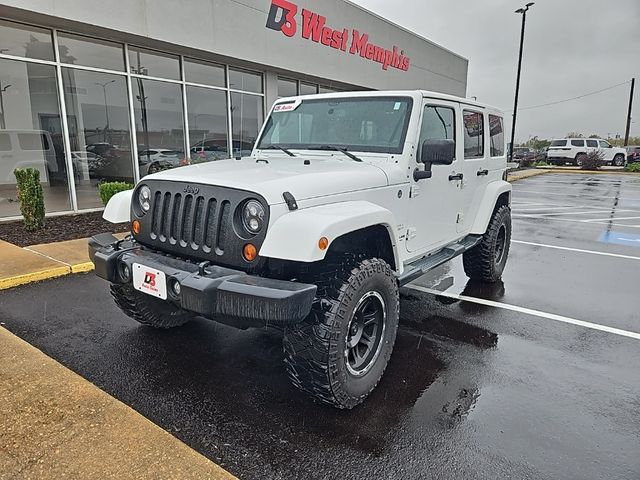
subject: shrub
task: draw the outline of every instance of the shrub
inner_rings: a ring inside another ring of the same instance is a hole
[[[23,169],[15,169],[14,172],[17,182],[17,194],[20,205],[20,210],[23,217],[26,229],[31,231],[40,229],[44,226],[45,210],[43,191],[40,181],[40,174],[39,170],[32,168],[27,168]]]
[[[600,167],[604,165],[604,157],[603,153],[597,150],[593,150],[595,151],[591,151],[582,157],[582,162],[581,169],[586,170],[596,170],[600,168]]]
[[[640,174],[640,162],[637,162],[633,163],[627,164],[624,170],[628,172],[639,172]]]
[[[111,198],[113,196],[117,193],[133,189],[135,185],[124,182],[105,182],[98,185],[100,197],[102,201],[105,206]]]
[[[542,160],[535,162],[534,166],[537,167],[542,167],[551,166],[546,161]]]
[[[529,158],[528,159],[522,158],[519,162],[519,167],[522,168],[529,168],[533,166],[534,162],[534,160]]]

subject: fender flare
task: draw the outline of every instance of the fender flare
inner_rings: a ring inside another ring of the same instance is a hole
[[[511,204],[511,194],[512,188],[511,184],[505,181],[500,180],[489,183],[486,187],[480,206],[470,233],[481,235],[485,233],[494,211],[498,197],[505,192],[509,192],[508,205],[510,208]]]
[[[105,208],[103,214],[103,218],[109,222],[114,223],[124,223],[130,221],[131,203],[133,190],[128,190],[119,192],[112,196]]]
[[[287,213],[275,220],[270,226],[265,240],[259,252],[260,256],[271,258],[304,262],[312,262],[323,260],[328,249],[321,250],[318,244],[320,237],[326,237],[329,241],[329,248],[333,241],[344,235],[370,226],[381,225],[388,231],[396,266],[399,272],[403,269],[398,250],[398,241],[395,227],[396,223],[393,214],[388,210],[378,205],[365,201],[349,201],[302,209]]]

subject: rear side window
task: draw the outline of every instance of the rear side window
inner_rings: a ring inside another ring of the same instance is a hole
[[[559,147],[566,146],[567,141],[563,139],[564,140],[553,140],[550,145],[552,147]]]
[[[598,147],[598,142],[595,140],[586,140],[586,143],[587,147]]]
[[[584,140],[571,140],[571,145],[577,147],[584,147]]]
[[[475,158],[484,156],[484,134],[483,115],[478,112],[468,111],[463,111],[464,135],[464,154],[465,158]]]
[[[46,136],[44,134],[34,133],[19,133],[18,138],[19,144],[22,150],[29,151],[40,151],[49,149],[49,143]]]
[[[11,142],[10,135],[6,133],[0,133],[0,151],[11,151]]]
[[[498,157],[504,155],[504,148],[505,142],[503,126],[503,121],[502,117],[494,115],[489,115],[490,141],[490,153],[492,157]]]

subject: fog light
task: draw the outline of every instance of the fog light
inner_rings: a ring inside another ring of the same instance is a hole
[[[249,243],[244,246],[243,251],[243,256],[245,260],[250,262],[254,260],[257,256],[257,250],[256,248],[253,244]]]
[[[131,277],[131,272],[129,266],[124,262],[120,262],[118,266],[118,273],[122,282],[127,283],[130,281]]]
[[[173,279],[171,283],[171,288],[172,292],[176,297],[181,295],[181,286],[178,280],[174,279]]]

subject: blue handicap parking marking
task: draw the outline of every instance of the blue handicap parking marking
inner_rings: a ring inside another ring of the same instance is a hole
[[[640,247],[640,234],[629,233],[625,232],[611,231],[606,231],[602,233],[599,239],[600,242],[611,243],[620,245]]]

